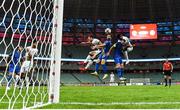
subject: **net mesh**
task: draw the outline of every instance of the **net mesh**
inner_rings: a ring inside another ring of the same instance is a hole
[[[0,63],[0,102],[1,108],[24,108],[37,105],[43,104],[48,102],[49,84],[49,77],[51,62],[48,58],[51,57],[52,48],[53,14],[53,6],[54,0],[1,0],[0,3]],[[25,54],[27,54],[27,47],[32,47],[34,41],[37,41],[37,48],[38,52],[35,57],[32,56],[34,60],[32,65],[25,74],[25,78],[23,80],[21,77],[21,72],[16,72],[18,71],[17,67],[23,65],[24,61],[26,61]],[[17,51],[21,45],[22,47],[22,51]],[[17,62],[14,61],[16,56]]]

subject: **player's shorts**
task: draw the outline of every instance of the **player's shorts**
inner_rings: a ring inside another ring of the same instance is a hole
[[[114,59],[115,64],[122,64],[123,62],[122,63],[122,58],[119,56],[115,56]]]
[[[133,46],[128,47],[124,48],[123,47],[123,52],[128,51],[126,52],[131,52],[133,50]]]
[[[133,50],[133,46],[127,48],[127,52],[129,52]]]
[[[165,70],[164,73],[164,75],[169,76],[171,76],[171,70]]]
[[[105,64],[108,58],[108,56],[104,54],[101,53],[99,56],[99,58],[98,58],[101,62],[101,64]]]
[[[93,52],[98,56],[99,54],[100,56],[101,51],[102,50],[97,49],[99,50],[90,51]]]
[[[15,66],[14,64],[9,64],[8,72],[10,73],[15,72],[17,74],[21,73],[20,72],[21,67],[18,65]]]
[[[21,67],[21,71],[19,72],[24,73],[25,73],[29,72],[33,65],[32,66],[31,61],[24,61]]]

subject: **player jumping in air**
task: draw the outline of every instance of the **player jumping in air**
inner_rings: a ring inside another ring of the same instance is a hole
[[[15,80],[15,86],[16,86],[19,79],[20,68],[21,68],[20,64],[20,60],[22,56],[21,55],[22,47],[18,46],[20,47],[16,47],[18,48],[11,54],[13,55],[8,57],[10,58],[7,58],[11,61],[10,62],[8,66],[9,77],[8,75],[7,79],[8,81],[7,90],[11,89],[10,88],[10,84],[11,84],[12,77],[15,77],[16,82]]]
[[[82,68],[79,69],[83,71],[84,71],[88,69],[93,63],[93,60],[100,54],[101,50],[96,48],[94,49],[91,50],[93,51],[90,51],[84,62],[85,65],[86,63],[86,66]],[[97,45],[101,45],[102,44],[100,40],[95,38],[94,39],[92,35],[90,35],[89,37],[88,35],[87,42],[83,42],[80,44],[87,44],[91,46],[92,47]]]
[[[117,36],[118,41],[111,47],[108,53],[109,55],[114,48],[114,56],[113,54],[114,61],[116,65],[115,67],[117,71],[118,76],[120,80],[125,80],[127,79],[123,77],[124,70],[123,72],[123,70],[124,66],[122,60],[122,53],[123,55],[122,51],[123,47],[122,42],[122,40],[120,40],[120,36]]]
[[[102,65],[104,75],[102,79],[106,79],[108,77],[107,70],[106,62],[108,58],[108,54],[109,50],[110,49],[112,44],[111,41],[111,37],[110,33],[106,33],[107,35],[107,39],[104,43],[100,45],[94,46],[94,48],[100,48],[102,52],[101,53],[98,58],[95,66],[95,72],[91,73],[92,74],[98,76],[98,72],[100,64]]]
[[[169,88],[171,85],[171,78],[172,80],[171,75],[173,71],[173,67],[172,63],[167,60],[169,59],[166,59],[165,63],[163,65],[163,72],[164,76],[165,86],[167,86],[167,80],[169,80]]]
[[[26,48],[25,60],[22,64],[21,68],[20,73],[21,80],[24,80],[25,78],[26,83],[26,87],[30,86],[29,85],[29,79],[28,74],[31,70],[33,66],[33,63],[34,57],[38,52],[37,46],[37,42],[35,40],[32,45],[33,46],[26,47],[25,50]]]
[[[128,53],[131,52],[133,49],[133,47],[131,43],[129,38],[125,36],[124,36],[121,34],[118,35],[119,40],[121,40],[123,46],[122,50],[124,55],[126,59],[126,64],[130,63],[129,62],[129,60]]]

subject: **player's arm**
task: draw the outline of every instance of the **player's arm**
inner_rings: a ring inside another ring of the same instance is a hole
[[[105,47],[106,44],[105,43],[103,44],[98,45],[94,46],[98,49],[102,49],[101,48]]]
[[[171,62],[171,72],[173,72],[173,66]]]
[[[116,42],[112,47],[111,45],[111,49],[110,47],[108,54],[107,52],[108,56],[109,56],[112,51],[116,46]]]
[[[106,46],[106,41],[105,43],[99,42],[99,45],[96,45],[91,48],[93,49],[101,49]]]
[[[163,64],[163,75],[164,73],[164,62]]]
[[[116,44],[115,44],[112,46],[111,47],[109,50],[108,54],[109,56],[112,51],[116,46]]]
[[[91,45],[91,42],[82,42],[79,44],[84,45]]]

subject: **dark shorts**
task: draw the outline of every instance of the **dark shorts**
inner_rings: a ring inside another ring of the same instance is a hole
[[[169,76],[171,76],[172,72],[170,70],[166,70],[165,72],[164,70],[164,75]]]
[[[21,73],[20,72],[20,66],[18,65],[15,66],[14,64],[9,64],[8,72],[12,73],[13,72],[17,74]]]
[[[122,63],[122,58],[120,56],[116,56],[115,58],[114,56],[114,60],[115,64],[122,64],[123,62]]]

